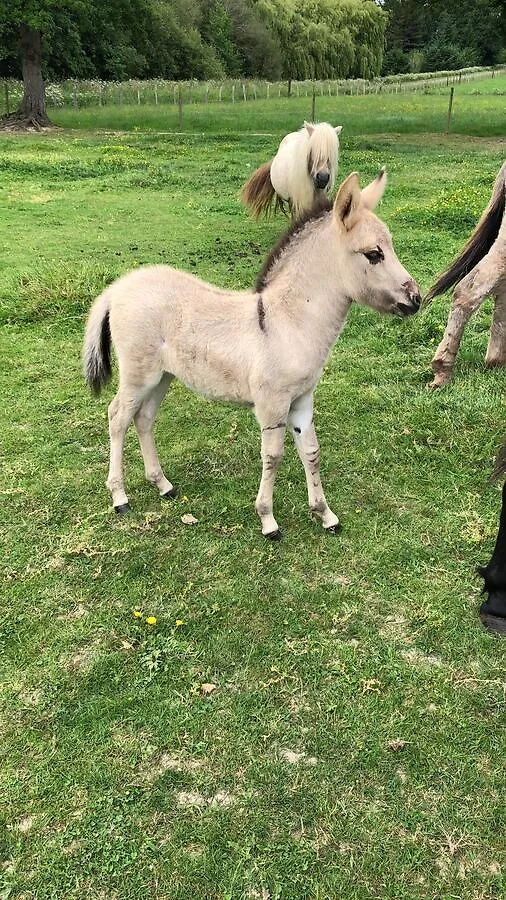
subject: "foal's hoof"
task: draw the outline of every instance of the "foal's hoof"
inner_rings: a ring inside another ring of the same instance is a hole
[[[119,515],[122,515],[126,513],[131,511],[131,508],[129,503],[128,502],[123,504],[115,506],[114,507],[115,512]]]
[[[160,495],[161,499],[173,499],[177,498],[178,493],[176,488],[173,487],[172,489]]]
[[[506,618],[494,615],[490,613],[485,612],[480,614],[480,618],[483,625],[488,632],[506,636]]]
[[[340,521],[334,525],[327,527],[324,529],[327,533],[332,534],[337,534],[342,530],[342,526]]]
[[[265,534],[264,536],[271,541],[280,541],[282,538],[282,534],[280,530],[279,529],[275,531]]]

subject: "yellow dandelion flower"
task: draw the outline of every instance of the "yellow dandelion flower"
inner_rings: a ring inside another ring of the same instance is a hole
[[[177,619],[176,619],[175,623],[175,627],[177,628],[185,624],[184,621],[185,620]]]
[[[185,494],[182,498],[182,502],[184,503],[188,503],[189,501],[188,497]]]
[[[139,618],[143,617],[142,616],[142,612],[140,610],[136,609],[134,609],[133,612],[134,617]]]
[[[150,625],[156,625],[157,621],[156,617],[154,616],[150,616],[146,618],[146,623]]]

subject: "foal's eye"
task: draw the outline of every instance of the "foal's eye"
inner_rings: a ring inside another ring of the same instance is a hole
[[[374,250],[364,252],[364,255],[370,263],[374,265],[379,263],[384,260],[384,254],[380,247],[378,247]]]

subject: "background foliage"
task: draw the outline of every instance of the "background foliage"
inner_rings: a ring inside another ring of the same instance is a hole
[[[443,69],[454,69],[475,65],[492,65],[504,59],[506,24],[505,4],[500,0],[401,0],[383,0],[382,5],[389,15],[386,38],[387,48],[383,61],[383,74],[389,74],[401,72],[432,71]]]
[[[387,21],[386,13],[373,0],[121,0],[111,5],[95,0],[34,0],[28,5],[15,4],[0,11],[0,74],[17,76],[19,72],[17,41],[19,23],[26,20],[44,33],[45,76],[54,80],[70,77],[98,77],[111,80],[157,76],[172,79],[221,77],[240,74],[272,78],[351,76],[371,77],[380,74]]]

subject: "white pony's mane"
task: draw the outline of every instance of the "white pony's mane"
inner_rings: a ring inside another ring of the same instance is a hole
[[[312,126],[314,130],[310,136],[307,144],[308,150],[308,162],[311,158],[311,173],[316,172],[321,165],[327,163],[331,164],[332,175],[336,174],[333,165],[336,155],[336,148],[338,145],[338,138],[335,129],[327,123],[320,123]],[[300,130],[307,133],[306,125]]]

